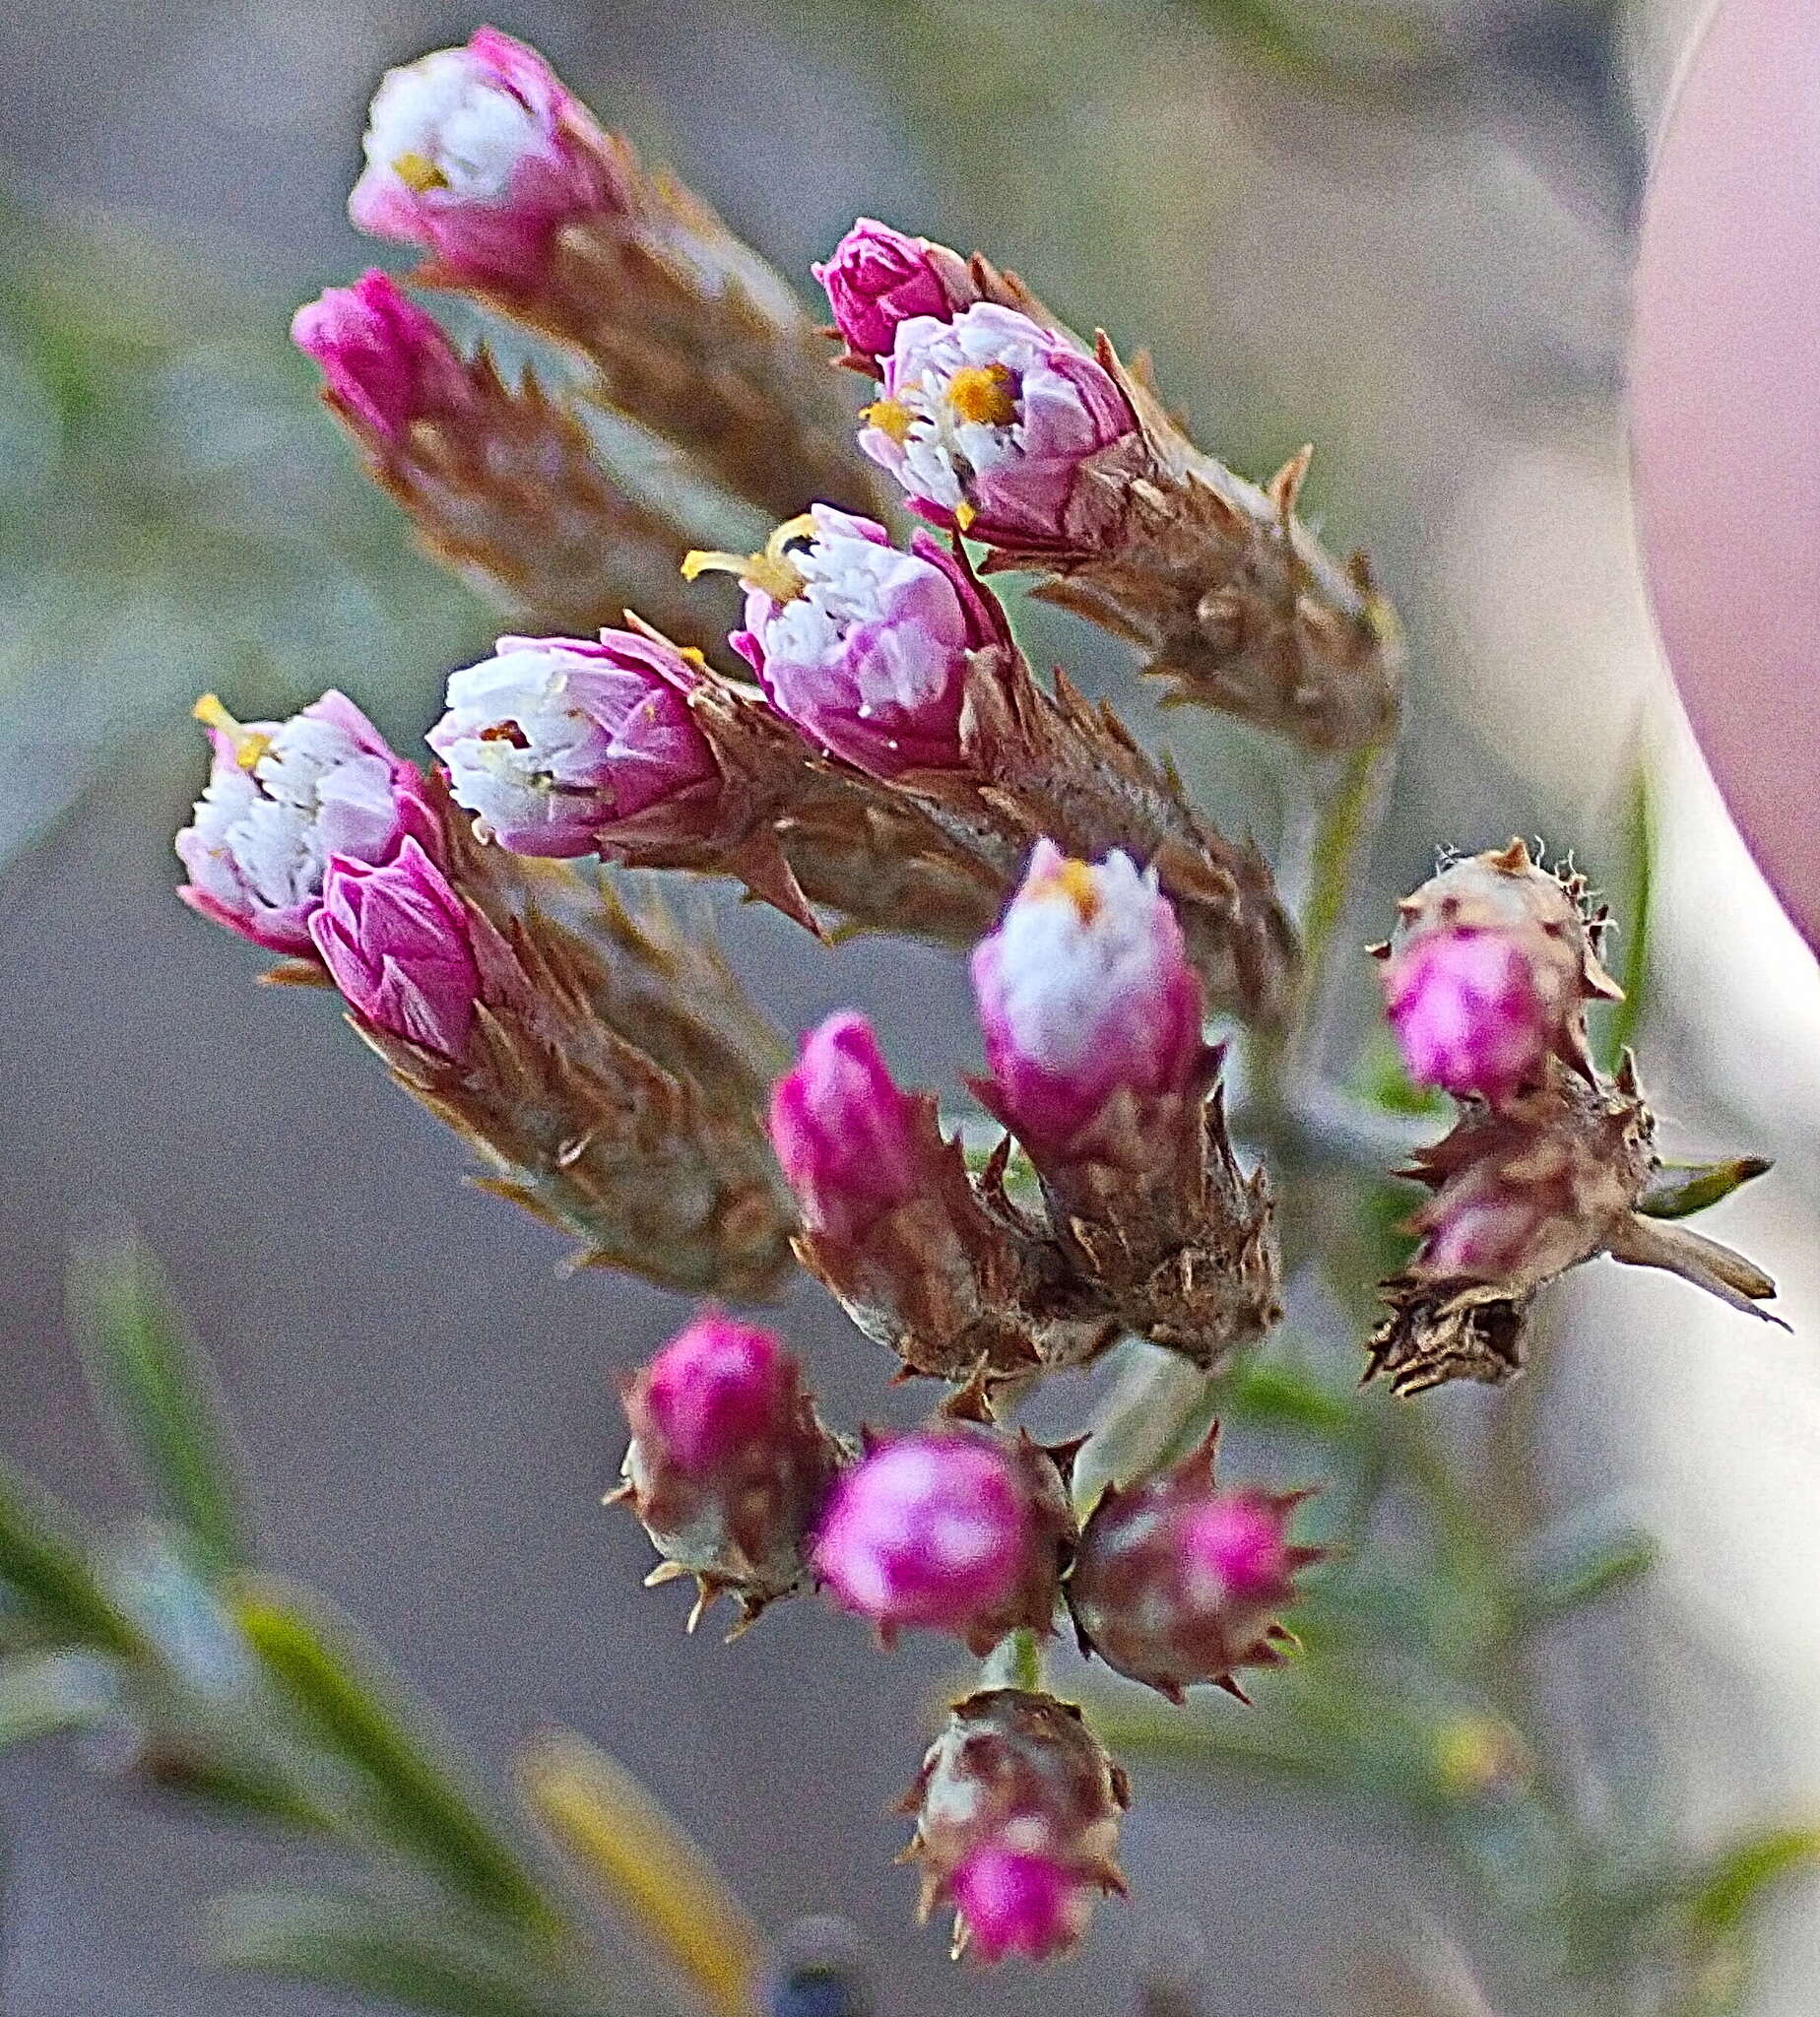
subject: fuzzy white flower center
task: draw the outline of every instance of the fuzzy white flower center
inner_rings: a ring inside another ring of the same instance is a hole
[[[1063,1075],[1085,1066],[1103,1047],[1109,1010],[1155,994],[1162,952],[1157,927],[1158,894],[1154,872],[1140,873],[1129,856],[1116,852],[1098,867],[1067,861],[1032,876],[1008,910],[999,938],[999,963],[1003,1011],[1017,1051]]]
[[[569,697],[566,670],[560,660],[537,649],[507,652],[452,675],[447,687],[448,716],[434,743],[449,767],[456,801],[496,828],[540,817],[557,781],[600,731],[590,716]]]
[[[788,552],[801,580],[801,591],[780,606],[765,629],[765,655],[775,663],[816,666],[838,659],[853,631],[878,622],[926,584],[930,563],[863,537],[825,535]],[[939,698],[950,672],[947,646],[957,648],[965,639],[930,635],[914,620],[878,631],[864,658],[854,664],[859,715],[865,719],[883,709],[916,709]]]
[[[899,325],[899,368],[893,373],[889,397],[873,410],[875,422],[901,442],[906,478],[915,493],[951,509],[963,502],[968,487],[980,476],[1017,458],[1024,450],[1023,382],[1044,361],[1040,331],[1024,336],[1004,326],[1024,318],[969,310],[948,325],[906,323]]]
[[[387,73],[372,102],[364,145],[366,160],[381,170],[397,175],[418,193],[446,192],[451,200],[479,203],[503,202],[520,163],[540,147],[544,138],[536,114],[514,94],[486,79],[465,50],[445,49]]]

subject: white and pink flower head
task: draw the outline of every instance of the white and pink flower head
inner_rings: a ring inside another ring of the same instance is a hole
[[[1097,866],[1069,859],[1051,842],[1042,840],[999,929],[973,953],[972,976],[991,1083],[983,1089],[994,1111],[1034,1153],[1064,1149],[1122,1089],[1140,1097],[1190,1092],[1202,1067],[1202,997],[1173,909],[1150,873],[1117,851]]]
[[[492,657],[455,673],[447,683],[447,711],[426,739],[448,767],[455,801],[476,814],[485,835],[515,854],[568,859],[611,848],[615,835],[634,825],[642,839],[670,826],[681,832],[718,789],[720,773],[686,703],[697,674],[676,648],[629,630],[606,630],[598,640],[502,636]]]
[[[975,653],[1009,645],[1004,612],[955,556],[928,534],[914,537],[909,553],[895,548],[881,525],[820,504],[777,529],[763,553],[744,558],[717,554],[691,554],[687,572],[713,565],[739,571],[747,590],[745,628],[730,640],[754,669],[773,703],[812,741],[876,775],[890,777],[918,768],[953,768],[961,762],[960,725],[970,660]]]
[[[965,263],[951,250],[906,234],[874,219],[860,218],[839,242],[827,261],[811,269],[827,293],[835,325],[854,358],[878,363],[892,352],[896,328],[904,321],[920,316],[947,320],[975,297],[966,281]]]
[[[463,362],[434,319],[407,296],[385,273],[372,269],[350,287],[329,289],[317,299],[298,308],[290,327],[293,343],[322,367],[325,395],[345,409],[359,428],[390,444],[400,442],[418,420],[458,413],[467,402],[468,386]]]
[[[1553,1043],[1556,1026],[1520,942],[1497,929],[1460,928],[1427,932],[1396,949],[1384,972],[1388,1014],[1411,1079],[1462,1097],[1477,1094],[1497,1104],[1538,1072]]]
[[[534,286],[545,267],[552,237],[568,221],[591,212],[618,209],[623,199],[610,151],[591,116],[535,50],[495,30],[484,27],[462,47],[442,49],[387,73],[372,102],[364,145],[366,165],[348,202],[352,222],[368,233],[423,247],[456,273],[506,286]]]
[[[309,922],[322,901],[325,876],[331,857],[377,865],[392,860],[408,836],[434,847],[435,825],[417,767],[396,755],[359,709],[333,690],[286,721],[239,724],[212,693],[197,703],[196,714],[209,730],[213,752],[210,780],[174,846],[191,879],[177,892],[194,910],[277,954],[313,957]]]
[[[378,866],[336,856],[329,864],[322,903],[310,918],[310,934],[326,968],[352,1008],[377,1030],[458,1064],[467,1052],[483,985],[472,918],[447,877],[414,839],[407,838],[392,861]]]
[[[1137,415],[1116,382],[1096,359],[1016,310],[982,301],[949,320],[920,315],[897,324],[879,400],[867,409],[861,448],[899,482],[913,509],[930,522],[1012,551],[1068,551],[1088,537],[1094,516],[1078,495],[1084,469],[1095,458],[1138,431]]]
[[[786,1429],[794,1418],[799,1388],[795,1362],[774,1333],[709,1309],[674,1337],[637,1377],[626,1401],[648,1467],[655,1452],[684,1475],[704,1480],[718,1475],[751,1447]]]

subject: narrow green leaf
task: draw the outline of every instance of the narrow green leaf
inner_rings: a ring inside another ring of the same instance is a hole
[[[234,1615],[257,1656],[319,1743],[358,1770],[373,1792],[373,1819],[390,1837],[472,1901],[495,1915],[547,1927],[556,1919],[537,1882],[481,1810],[480,1802],[440,1753],[422,1709],[410,1704],[352,1634],[329,1623],[311,1602],[262,1581],[245,1584],[233,1602]]]
[[[24,1476],[0,1463],[0,1577],[49,1631],[75,1644],[130,1656],[141,1649],[137,1633],[100,1588],[67,1513]]]
[[[1613,965],[1614,977],[1624,991],[1624,1000],[1610,1007],[1593,1041],[1597,1062],[1605,1072],[1614,1071],[1624,1051],[1633,1045],[1644,1013],[1648,978],[1654,885],[1655,833],[1653,792],[1646,762],[1640,756],[1634,765],[1622,814],[1620,838],[1623,866],[1621,886],[1613,893],[1620,957]]]
[[[394,1903],[346,1894],[271,1890],[239,1894],[217,1902],[212,1913],[211,1945],[218,1958],[228,1965],[451,2017],[604,2017],[606,2007],[569,1981],[560,1958],[540,1945],[487,1941],[470,1925],[416,1903]]]
[[[1708,1864],[1687,1896],[1685,1910],[1690,1924],[1698,1938],[1716,1938],[1740,1927],[1752,1912],[1763,1904],[1765,1891],[1786,1876],[1820,1863],[1820,1827],[1790,1827],[1767,1831],[1734,1845]]]
[[[0,1751],[38,1737],[97,1727],[117,1715],[120,1705],[118,1678],[112,1663],[91,1653],[64,1652],[23,1655],[0,1664]]]
[[[78,1338],[98,1410],[112,1431],[124,1459],[148,1484],[159,1508],[190,1537],[204,1566],[218,1573],[245,1566],[251,1561],[243,1498],[212,1370],[187,1334],[165,1277],[149,1252],[134,1240],[78,1251],[72,1263],[69,1296],[72,1329]]]
[[[1712,1163],[1662,1166],[1652,1179],[1637,1208],[1646,1215],[1663,1219],[1681,1219],[1719,1203],[1748,1183],[1767,1173],[1774,1166],[1766,1158],[1747,1156]]]
[[[1595,1510],[1564,1522],[1540,1535],[1532,1545],[1518,1594],[1519,1607],[1527,1618],[1537,1621],[1577,1608],[1647,1573],[1658,1559],[1658,1545],[1649,1533]]]

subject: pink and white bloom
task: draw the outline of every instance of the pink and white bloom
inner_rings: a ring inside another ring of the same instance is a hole
[[[371,104],[364,148],[366,165],[348,202],[353,223],[374,235],[422,246],[455,272],[509,286],[537,284],[556,229],[579,215],[621,207],[622,193],[611,155],[591,116],[534,49],[490,28],[483,28],[463,47],[440,50],[387,72]]]
[[[419,419],[459,413],[467,402],[468,382],[464,364],[435,320],[403,293],[385,273],[372,269],[349,288],[330,288],[317,299],[298,308],[290,327],[293,343],[322,367],[325,395],[347,410],[358,426],[388,443],[400,442]]]
[[[1025,1577],[1032,1536],[1024,1484],[1014,1458],[1001,1444],[964,1429],[913,1434],[880,1444],[839,1480],[815,1536],[814,1567],[841,1603],[886,1629],[921,1626],[965,1638],[1015,1598]]]
[[[212,694],[197,703],[196,716],[208,726],[214,751],[210,780],[174,846],[191,879],[177,892],[194,910],[278,954],[313,956],[309,921],[321,902],[327,865],[332,856],[374,865],[391,861],[408,834],[433,846],[434,824],[417,768],[394,753],[360,710],[340,693],[332,690],[287,721],[238,724]]]
[[[690,829],[691,818],[718,790],[720,772],[686,703],[696,674],[676,649],[627,630],[606,630],[598,640],[502,636],[492,657],[453,674],[446,688],[447,711],[426,740],[446,764],[455,801],[475,813],[485,836],[517,854],[567,859],[611,848],[616,832],[643,839]]]
[[[773,1332],[708,1310],[673,1338],[636,1378],[626,1400],[647,1469],[657,1459],[695,1480],[714,1477],[774,1433],[786,1431],[794,1422],[799,1387],[796,1363]]]
[[[933,523],[1012,550],[1041,552],[1073,550],[1092,537],[1093,514],[1078,495],[1084,466],[1138,430],[1138,419],[1125,395],[1099,361],[1015,310],[982,301],[948,321],[922,315],[897,324],[880,399],[868,409],[860,447],[901,484],[913,509]]]
[[[415,839],[406,838],[392,862],[376,866],[337,856],[330,861],[321,905],[310,919],[310,936],[332,978],[358,1015],[380,1031],[459,1063],[467,1050],[482,985],[469,912],[447,878]]]
[[[1202,1061],[1201,987],[1189,963],[1179,924],[1154,876],[1116,851],[1097,867],[1072,860],[1043,839],[998,931],[975,948],[971,975],[982,1027],[993,1110],[1034,1153],[1065,1148],[1121,1090],[1142,1098],[1190,1091]]]
[[[1212,1497],[1184,1520],[1180,1537],[1184,1577],[1192,1595],[1211,1604],[1271,1603],[1281,1599],[1289,1586],[1290,1559],[1283,1509],[1267,1494],[1240,1489]]]
[[[1462,928],[1427,931],[1397,945],[1384,969],[1388,1014],[1410,1076],[1419,1084],[1437,1086],[1459,1097],[1477,1095],[1495,1103],[1507,1098],[1541,1068],[1555,1041],[1555,1020],[1537,985],[1522,943],[1496,929]]]
[[[817,504],[748,564],[744,629],[732,638],[780,711],[820,746],[878,776],[890,777],[915,768],[952,768],[961,762],[960,723],[971,655],[1010,642],[1003,611],[950,553],[926,534],[914,539],[908,553],[895,548],[882,525]]]
[[[878,361],[892,351],[897,325],[916,316],[948,320],[975,297],[964,285],[965,266],[956,253],[899,231],[874,219],[860,218],[839,242],[827,261],[811,269],[827,293],[835,325],[854,357]]]
[[[1058,1857],[1041,1850],[1020,1848],[1007,1842],[989,1842],[972,1851],[954,1871],[947,1890],[970,1955],[989,1964],[1013,1956],[1039,1962],[1059,1957],[1074,1945],[1084,1930],[1099,1884],[1079,1876]]]
[[[785,1177],[798,1200],[811,1231],[847,1246],[858,1243],[872,1225],[918,1195],[920,1160],[916,1101],[893,1081],[870,1022],[858,1012],[843,1011],[829,1017],[804,1038],[797,1065],[773,1088],[769,1120],[770,1137]]]

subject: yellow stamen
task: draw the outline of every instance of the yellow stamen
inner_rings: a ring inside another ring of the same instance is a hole
[[[1082,924],[1091,924],[1099,913],[1102,899],[1095,872],[1089,864],[1073,859],[1063,859],[1028,888],[1027,894],[1040,897],[1061,896],[1072,903]]]
[[[227,739],[240,767],[250,772],[272,747],[273,738],[269,734],[246,729],[230,715],[218,696],[211,692],[200,697],[192,708],[192,717],[207,727]]]
[[[878,430],[900,446],[907,441],[915,418],[909,409],[899,401],[886,397],[870,404],[862,410],[861,419],[869,425]]]
[[[391,163],[392,170],[403,183],[415,193],[421,194],[449,187],[447,176],[430,158],[420,152],[410,151],[396,157]]]
[[[812,514],[804,513],[775,527],[761,553],[742,555],[720,551],[690,550],[680,566],[684,579],[692,582],[708,570],[735,573],[746,586],[757,589],[779,604],[795,600],[807,590],[806,578],[790,559],[788,549],[794,543],[812,537],[816,529]]]
[[[978,507],[963,498],[955,505],[953,513],[957,529],[963,534],[967,533],[978,516]]]
[[[945,399],[963,421],[1006,427],[1016,420],[1016,404],[1012,374],[1002,362],[984,366],[965,366],[953,373],[946,390]]]

